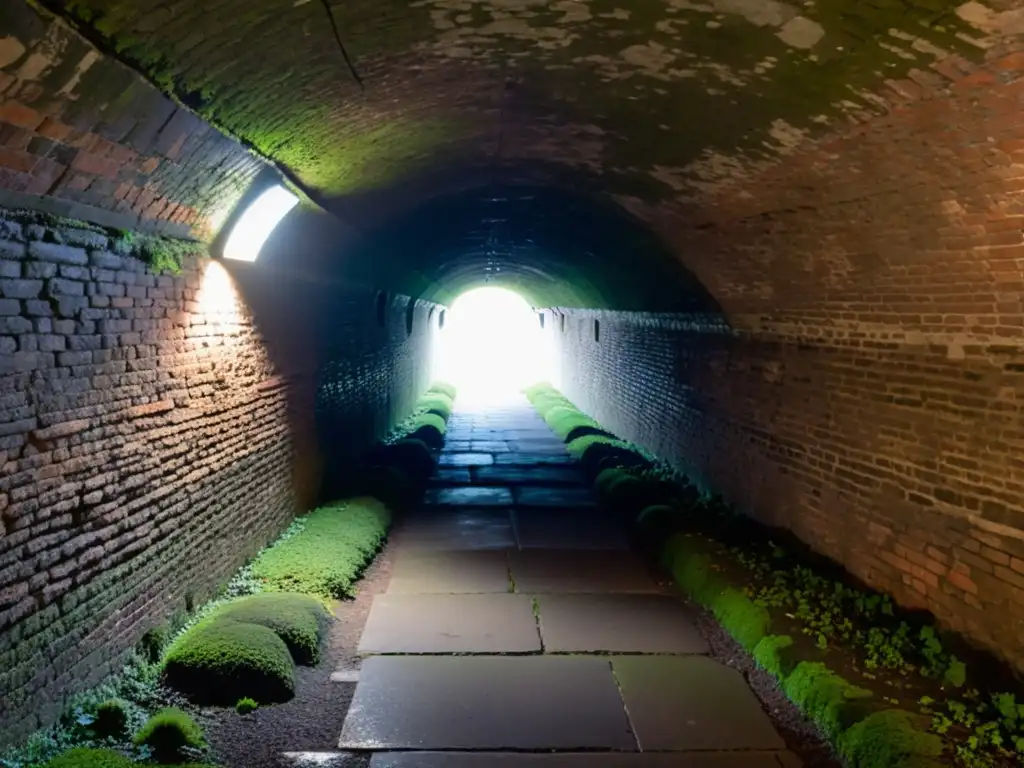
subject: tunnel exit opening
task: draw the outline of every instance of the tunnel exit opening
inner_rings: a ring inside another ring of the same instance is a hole
[[[519,397],[523,387],[545,379],[555,384],[554,349],[549,335],[538,321],[536,312],[522,296],[508,289],[486,287],[471,290],[459,296],[452,304],[445,324],[437,337],[434,368],[439,378],[450,382],[458,388],[460,403],[492,406],[510,402]]]

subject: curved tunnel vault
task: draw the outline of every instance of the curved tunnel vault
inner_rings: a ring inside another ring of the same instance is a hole
[[[687,271],[648,227],[615,204],[587,194],[548,187],[500,185],[436,197],[390,219],[364,235],[360,244],[337,253],[337,263],[377,264],[379,281],[409,295],[447,304],[467,289],[490,285],[518,290],[535,306],[593,307],[609,309],[711,313],[719,308],[695,276]]]

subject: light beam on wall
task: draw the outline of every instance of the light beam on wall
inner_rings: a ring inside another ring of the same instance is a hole
[[[223,252],[224,258],[252,262],[256,260],[264,243],[279,223],[298,204],[298,198],[282,186],[278,185],[266,190],[252,203],[234,225]]]

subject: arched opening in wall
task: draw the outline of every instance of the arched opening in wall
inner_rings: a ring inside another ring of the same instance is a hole
[[[451,305],[451,318],[435,349],[435,369],[439,378],[451,382],[459,389],[459,402],[468,402],[478,405],[495,405],[509,402],[519,398],[524,387],[542,380],[552,380],[554,358],[552,342],[535,318],[537,313],[522,296],[507,289],[487,287],[470,290],[458,297]]]
[[[386,315],[388,296],[387,292],[382,291],[377,294],[375,302],[375,313],[377,325],[382,328],[384,328],[386,324]]]
[[[596,342],[600,342],[600,324],[599,320],[594,319],[593,327],[594,341]]]
[[[406,311],[406,326],[407,336],[411,336],[413,331],[415,315],[416,303],[416,299],[410,299]]]

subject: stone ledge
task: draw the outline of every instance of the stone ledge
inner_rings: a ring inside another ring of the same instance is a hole
[[[91,421],[88,419],[79,419],[55,424],[41,429],[34,430],[32,434],[35,439],[43,441],[49,441],[67,437],[85,430],[91,426]]]

